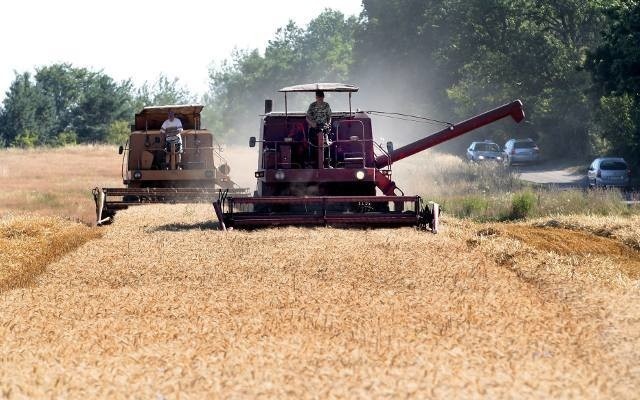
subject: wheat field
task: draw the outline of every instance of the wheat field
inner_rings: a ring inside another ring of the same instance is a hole
[[[357,230],[283,228],[250,232],[213,230],[212,211],[207,205],[157,205],[134,208],[120,213],[114,225],[99,229],[100,235],[33,274],[27,285],[16,285],[0,293],[0,398],[256,398],[470,398],[525,397],[636,398],[640,377],[640,309],[638,253],[631,240],[640,237],[639,218],[567,217],[514,224],[481,224],[445,217],[441,234],[434,235],[409,229]]]
[[[25,213],[49,216],[60,216],[75,219],[89,223],[95,221],[95,209],[90,189],[97,186],[114,187],[122,186],[121,169],[122,156],[118,155],[116,146],[98,145],[78,145],[58,148],[15,149],[0,149],[0,217],[10,213]]]
[[[119,212],[113,225],[96,229],[73,220],[93,221],[92,186],[119,186],[119,161],[113,147],[77,147],[49,150],[11,150],[0,153],[0,183],[5,189],[0,198],[0,398],[449,398],[637,398],[640,369],[640,216],[556,216],[515,223],[482,224],[445,215],[440,235],[408,229],[357,230],[289,228],[224,232],[216,231],[211,205],[147,205]],[[396,177],[408,191],[437,195],[470,190],[466,182],[457,187],[437,181],[445,170],[458,170],[459,159],[432,155],[398,165]],[[225,154],[232,167],[232,176],[240,185],[251,187],[256,155],[244,148],[230,148]]]

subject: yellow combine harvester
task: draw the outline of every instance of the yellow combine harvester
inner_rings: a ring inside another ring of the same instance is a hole
[[[118,188],[94,188],[93,193],[96,205],[96,225],[108,224],[112,222],[117,210],[125,209],[130,206],[151,203],[178,203],[213,202],[223,193],[239,197],[248,196],[249,190],[245,188],[239,188],[229,177],[230,167],[221,154],[221,147],[215,143],[213,135],[210,131],[202,128],[200,116],[203,106],[198,104],[145,107],[141,112],[135,115],[135,121],[127,144],[119,148],[119,153],[123,155],[122,172],[124,187]],[[161,129],[170,112],[182,123],[182,132],[171,128]],[[173,140],[179,134],[182,143]]]

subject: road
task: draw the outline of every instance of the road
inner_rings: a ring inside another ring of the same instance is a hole
[[[520,179],[535,183],[562,187],[573,188],[577,187],[582,188],[587,186],[586,174],[582,172],[580,166],[569,166],[565,165],[561,166],[553,165],[546,164],[514,166],[513,168],[520,174]]]
[[[564,189],[581,188],[586,188],[588,184],[586,176],[581,165],[561,165],[561,166],[544,163],[543,164],[531,165],[513,166],[514,170],[518,172],[521,180],[547,186]],[[624,191],[625,203],[629,205],[636,204],[640,204],[640,192],[637,188],[630,191]]]

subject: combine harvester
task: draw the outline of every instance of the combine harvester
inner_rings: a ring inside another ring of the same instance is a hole
[[[260,138],[251,137],[249,144],[251,148],[258,144],[259,154],[258,168],[255,173],[257,189],[253,197],[237,197],[231,191],[223,193],[213,205],[220,227],[253,228],[268,226],[290,225],[347,227],[351,226],[382,227],[415,226],[437,232],[438,228],[439,206],[435,203],[424,204],[420,196],[405,196],[392,179],[391,164],[417,153],[491,123],[510,116],[518,123],[525,118],[521,101],[515,101],[456,124],[449,124],[445,129],[395,150],[389,141],[385,149],[373,140],[371,120],[366,112],[352,112],[351,95],[359,89],[352,85],[332,83],[314,83],[283,88],[285,112],[272,112],[272,100],[265,100],[265,114],[262,119]],[[316,140],[310,140],[309,127],[304,113],[288,112],[287,94],[294,92],[314,92],[318,90],[329,92],[343,92],[349,95],[349,111],[332,113],[332,122]]]
[[[219,197],[221,190],[236,197],[248,196],[248,189],[239,188],[229,177],[230,167],[220,153],[221,147],[214,145],[213,133],[201,128],[200,117],[203,105],[194,104],[145,107],[141,112],[135,115],[135,123],[126,145],[120,147],[119,153],[123,155],[122,176],[125,187],[119,188],[94,188],[93,193],[96,205],[97,225],[110,224],[113,220],[116,212],[134,205],[153,203],[178,203],[211,202]],[[175,144],[166,149],[165,135],[159,131],[169,112],[173,111],[183,126],[182,138],[183,152],[179,163]]]

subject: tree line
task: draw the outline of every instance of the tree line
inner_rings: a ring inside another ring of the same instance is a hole
[[[489,135],[496,141],[515,136],[534,137],[549,156],[615,154],[640,164],[640,2],[633,0],[365,0],[359,17],[347,17],[335,10],[325,10],[303,28],[291,22],[277,31],[264,50],[237,50],[230,59],[209,70],[209,87],[202,99],[197,99],[175,81],[162,76],[155,82],[136,89],[130,81],[116,82],[105,74],[63,64],[36,68],[35,74],[17,74],[0,109],[0,142],[4,145],[56,144],[120,140],[139,106],[197,100],[207,105],[203,120],[226,141],[243,141],[255,131],[264,98],[271,98],[279,87],[297,83],[323,81],[346,81],[361,86],[366,106],[432,116],[453,122],[520,97],[527,111],[527,122],[519,127],[501,123],[475,135]]]
[[[153,83],[145,82],[142,86],[135,88],[130,80],[118,82],[102,72],[97,72],[63,63],[38,67],[33,75],[28,72],[17,74],[8,91],[0,109],[0,144],[7,146],[29,147],[41,145],[55,146],[76,143],[94,143],[98,142],[121,143],[126,139],[134,112],[139,111],[144,105],[187,102],[195,99],[187,90],[179,86],[177,79],[171,80],[162,75]]]

